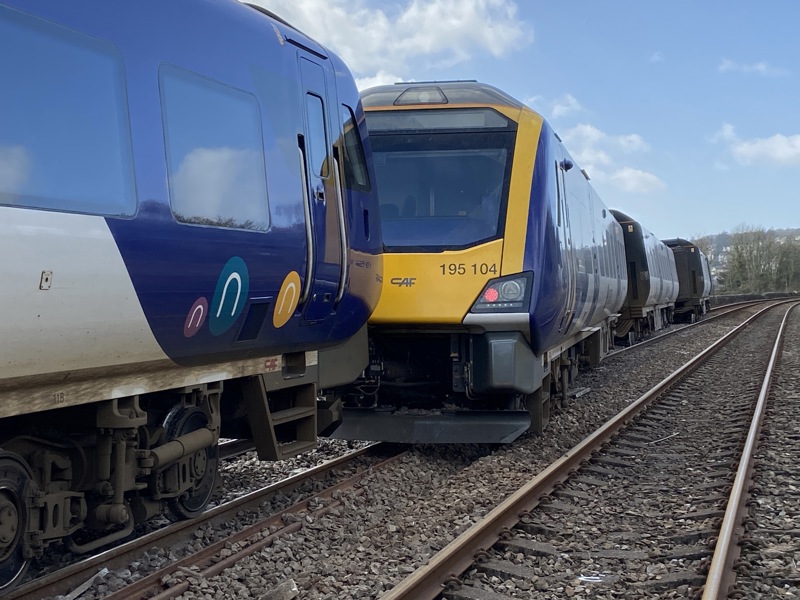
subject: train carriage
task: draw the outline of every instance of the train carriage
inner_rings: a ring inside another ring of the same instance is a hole
[[[676,238],[662,241],[673,251],[680,285],[680,290],[676,300],[676,319],[684,321],[693,322],[705,315],[710,309],[710,298],[713,288],[713,282],[707,257],[696,245],[686,239]]]
[[[613,343],[612,329],[627,292],[623,233],[546,120],[532,110],[491,85],[460,81],[382,86],[362,92],[379,188],[384,245],[384,290],[370,322],[370,368],[346,396],[345,418],[335,437],[418,442],[510,441],[532,426],[540,432],[547,424],[550,394],[564,395],[580,361],[596,364]]]
[[[670,249],[640,223],[621,211],[612,209],[612,213],[623,229],[628,276],[628,292],[622,308],[622,316],[616,326],[615,333],[618,338],[627,338],[629,342],[638,341],[650,333],[664,329],[673,321],[673,313],[679,290],[679,284],[674,255]]]
[[[177,518],[198,515],[214,492],[219,437],[254,437],[261,458],[283,458],[315,446],[317,431],[334,425],[341,413],[335,398],[320,402],[320,388],[349,382],[368,365],[366,323],[381,290],[380,222],[363,112],[353,78],[341,59],[266,11],[231,0],[112,3],[95,0],[67,3],[12,0],[0,4],[0,203],[0,310],[3,315],[0,371],[0,591],[18,583],[30,559],[58,540],[81,552],[124,538],[138,521],[166,511]],[[90,528],[95,537],[74,536]]]

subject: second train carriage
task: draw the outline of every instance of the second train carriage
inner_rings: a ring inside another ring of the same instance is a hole
[[[334,433],[335,437],[413,442],[509,442],[532,426],[540,431],[548,424],[550,392],[564,395],[579,361],[597,363],[613,343],[612,327],[627,294],[623,232],[549,125],[540,115],[493,86],[472,82],[400,84],[378,87],[362,92],[379,189],[384,245],[384,289],[370,323],[370,368],[348,394],[343,425]]]
[[[710,298],[713,288],[713,282],[707,257],[695,244],[685,239],[677,238],[662,241],[670,248],[674,254],[680,289],[676,301],[675,315],[677,320],[693,322],[705,315],[710,309]]]
[[[622,227],[624,236],[628,278],[628,289],[621,317],[615,328],[615,335],[620,338],[628,338],[630,342],[639,340],[650,333],[664,329],[672,322],[679,284],[673,252],[653,234],[631,217],[617,210],[610,210]]]

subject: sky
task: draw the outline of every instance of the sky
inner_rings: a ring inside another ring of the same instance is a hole
[[[352,70],[360,89],[400,81],[474,79],[498,87],[541,113],[559,134],[573,158],[591,176],[591,182],[607,207],[623,210],[661,238],[702,236],[744,227],[783,228],[800,226],[800,1],[776,0],[762,3],[715,0],[656,2],[625,0],[558,2],[538,0],[251,0],[260,3],[341,56]]]

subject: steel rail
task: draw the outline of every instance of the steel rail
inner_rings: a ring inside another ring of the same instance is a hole
[[[219,454],[219,458],[222,460],[229,460],[235,458],[255,449],[255,445],[252,440],[244,439],[232,439],[223,441],[218,444]]]
[[[130,563],[130,557],[143,550],[155,546],[165,547],[191,537],[196,528],[202,524],[223,522],[241,511],[256,508],[268,497],[279,492],[291,491],[307,480],[321,478],[334,469],[356,458],[373,453],[388,446],[382,443],[375,443],[326,462],[311,469],[247,494],[241,497],[208,510],[196,518],[178,522],[113,548],[24,584],[4,596],[3,600],[37,600],[43,597],[65,595],[98,574],[102,568],[113,569],[123,568]]]
[[[555,485],[563,481],[584,462],[590,458],[592,453],[612,438],[648,405],[694,371],[741,332],[775,305],[771,305],[757,312],[661,381],[581,442],[568,451],[533,479],[488,513],[478,522],[436,554],[424,565],[382,596],[381,600],[432,600],[443,592],[443,582],[458,578],[474,561],[475,555],[490,548],[499,540],[503,531],[511,528],[519,522],[520,517],[537,506],[541,497],[553,489]]]
[[[728,590],[734,582],[733,563],[739,555],[738,543],[741,536],[739,527],[746,512],[746,502],[750,495],[746,488],[750,485],[755,450],[758,446],[760,434],[774,372],[783,343],[785,330],[790,313],[799,305],[795,303],[788,309],[780,326],[762,384],[745,444],[731,491],[704,589],[702,600],[717,600],[727,597]]]
[[[678,327],[623,348],[613,350],[606,355],[604,360],[609,359],[659,341],[689,329],[704,325],[717,319],[728,316],[738,311],[767,302],[771,302],[770,307],[794,301],[794,299],[784,300],[771,300],[749,301],[728,305],[722,305],[717,308],[724,308],[733,307],[729,310],[708,315],[710,316],[694,323],[681,326],[677,323]]]
[[[144,597],[153,600],[167,600],[181,595],[192,587],[187,580],[165,585],[166,578],[193,567],[197,569],[195,576],[202,579],[210,579],[244,559],[271,545],[275,539],[300,531],[305,526],[302,519],[287,524],[284,519],[289,515],[298,515],[304,512],[312,514],[315,519],[329,513],[343,504],[341,500],[332,498],[339,492],[353,489],[376,469],[382,469],[400,460],[408,452],[400,452],[379,463],[286,508],[205,547],[197,552],[189,554],[134,582],[107,596],[108,600],[137,600]],[[311,509],[312,503],[322,499],[330,500],[325,506],[316,510]],[[237,543],[241,548],[227,556],[221,556],[222,550],[230,548]],[[364,493],[364,488],[355,490],[356,496]],[[270,528],[279,527],[277,531],[270,533]]]

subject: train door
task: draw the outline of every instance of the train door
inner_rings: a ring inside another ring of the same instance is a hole
[[[574,316],[576,297],[576,280],[575,251],[571,231],[565,181],[565,172],[574,166],[572,162],[562,158],[561,153],[558,151],[555,166],[557,193],[557,220],[559,236],[559,243],[562,254],[562,285],[566,292],[566,309],[558,330],[565,334],[569,329]],[[560,149],[560,144],[556,143],[556,148]]]
[[[325,71],[321,65],[301,54],[299,60],[303,94],[304,118],[304,133],[298,140],[301,155],[306,217],[306,229],[308,246],[306,275],[301,300],[304,304],[304,318],[309,321],[323,320],[332,312],[341,286],[343,257],[342,246],[343,240],[340,230],[338,174],[332,147],[334,128],[338,128],[337,102],[329,102]]]

